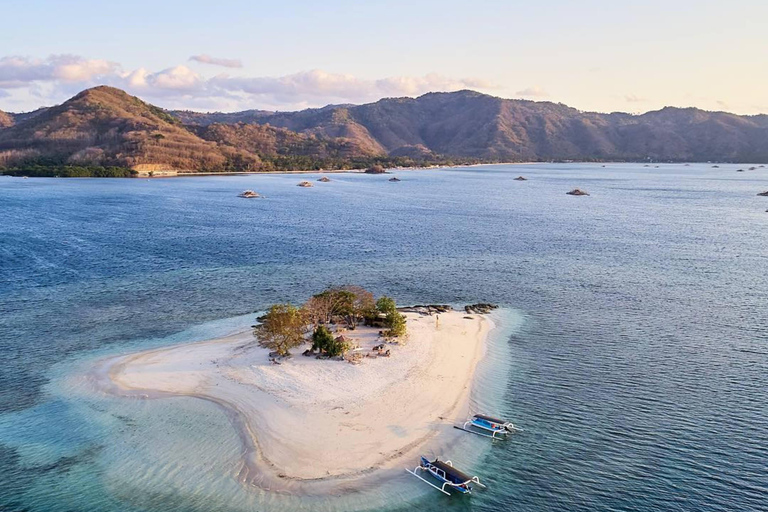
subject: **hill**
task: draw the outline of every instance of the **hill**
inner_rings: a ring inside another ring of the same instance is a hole
[[[254,165],[258,165],[258,157],[227,148],[220,148],[215,143],[203,140],[186,130],[178,120],[161,109],[148,104],[118,89],[107,87],[97,87],[82,92],[61,105],[49,108],[7,129],[0,131],[0,165],[12,166],[24,163],[33,163],[45,165],[114,166],[138,170],[173,169],[205,170],[227,168],[232,159],[241,158]]]
[[[109,167],[123,169],[114,175],[182,170],[196,172],[292,170],[365,167],[377,162],[386,165],[415,165],[464,163],[485,161],[590,160],[636,160],[768,162],[768,116],[745,116],[687,108],[666,108],[640,115],[582,112],[562,104],[503,99],[471,91],[426,94],[417,98],[391,98],[364,105],[336,105],[293,112],[247,111],[232,113],[201,113],[163,110],[115,88],[103,86],[85,90],[61,105],[23,114],[0,113],[0,169],[22,172],[32,169],[44,174],[75,166],[79,169],[74,175],[88,175],[93,169]]]
[[[342,105],[292,112],[250,111],[226,115],[250,123],[269,124],[299,132],[352,139],[368,151],[385,153],[391,156],[406,155],[417,158],[435,155],[469,157],[487,160],[642,160],[701,161],[740,161],[765,162],[768,158],[768,116],[742,116],[721,112],[710,112],[692,108],[667,108],[641,115],[588,113],[557,103],[503,99],[471,91],[460,91],[451,93],[430,93],[417,98],[393,98],[358,106]],[[209,116],[222,114],[197,114],[192,122],[203,125],[209,123]]]
[[[115,88],[100,86],[82,92],[60,105],[26,114],[4,117],[8,126],[0,131],[0,167],[38,174],[91,175],[94,169],[109,167],[143,173],[169,171],[254,171],[308,169],[327,167],[344,168],[354,164],[366,165],[368,158],[378,156],[352,140],[292,132],[284,128],[240,123],[230,125],[217,123],[201,126],[184,126],[178,118],[159,108]],[[127,175],[122,170],[113,175]],[[111,175],[100,171],[95,175]]]
[[[349,168],[359,161],[359,167],[368,164],[367,159],[379,157],[381,153],[362,146],[354,139],[327,137],[310,133],[298,133],[287,129],[266,125],[239,123],[234,124],[225,124],[217,123],[204,126],[190,126],[191,130],[205,140],[215,142],[220,146],[258,155],[262,161],[262,170],[295,170],[325,168]]]

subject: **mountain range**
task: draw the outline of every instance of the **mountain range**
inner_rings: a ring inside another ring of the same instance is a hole
[[[688,108],[666,108],[640,115],[584,112],[558,103],[503,99],[471,91],[426,94],[417,98],[391,98],[364,105],[335,105],[293,112],[254,110],[232,113],[205,113],[164,110],[112,87],[100,86],[82,92],[60,105],[22,114],[0,112],[0,168],[13,169],[79,166],[124,168],[143,173],[180,170],[193,171],[242,171],[360,167],[377,163],[397,165],[507,161],[592,160],[607,161],[709,161],[768,162],[768,115],[746,116]]]

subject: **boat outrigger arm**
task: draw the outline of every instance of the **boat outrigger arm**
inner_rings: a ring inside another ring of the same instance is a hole
[[[471,494],[471,485],[475,484],[481,487],[485,488],[486,486],[480,482],[477,476],[469,476],[454,468],[451,461],[440,461],[437,459],[431,463],[426,457],[421,457],[421,464],[412,470],[407,468],[405,470],[429,485],[443,493],[450,496],[446,488],[453,489],[465,494]],[[419,471],[425,471],[429,473],[437,479],[443,482],[442,486],[435,485],[418,474]]]

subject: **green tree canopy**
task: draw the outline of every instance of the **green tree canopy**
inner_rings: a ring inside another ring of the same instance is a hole
[[[317,350],[331,357],[339,356],[348,350],[349,346],[347,342],[340,336],[336,339],[325,325],[320,325],[314,330],[312,337],[313,344],[312,346],[312,350]]]
[[[396,311],[391,312],[387,313],[386,322],[389,328],[386,335],[390,337],[403,337],[406,333],[406,321],[405,316],[400,313]]]
[[[283,355],[288,355],[291,348],[296,347],[304,343],[307,329],[307,319],[306,312],[302,309],[297,308],[289,303],[273,305],[262,319],[262,323],[254,329],[254,333],[260,346],[264,347]]]
[[[379,312],[387,314],[391,312],[396,312],[396,303],[394,299],[390,297],[386,296],[381,296],[376,303],[376,308]]]
[[[400,337],[406,335],[406,319],[397,309],[396,303],[393,298],[386,296],[380,297],[376,303],[376,309],[377,311],[386,315],[385,323],[388,328],[386,335],[390,337]]]
[[[323,323],[329,323],[336,317],[342,317],[352,330],[357,326],[358,322],[373,311],[375,306],[373,294],[360,286],[350,285],[329,288],[311,297],[304,306],[308,313],[312,322],[316,325]]]
[[[312,350],[322,352],[326,351],[330,345],[334,342],[334,338],[328,327],[321,325],[316,327],[313,333],[312,338]]]

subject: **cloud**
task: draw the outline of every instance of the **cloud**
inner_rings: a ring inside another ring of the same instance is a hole
[[[625,101],[629,103],[643,103],[648,101],[648,99],[644,97],[640,97],[633,94],[629,94],[624,97]]]
[[[194,55],[189,58],[190,61],[194,61],[200,63],[224,67],[229,68],[242,68],[243,66],[241,61],[237,59],[218,58],[205,54],[199,55]]]
[[[369,101],[379,99],[386,96],[414,96],[433,91],[451,91],[469,88],[479,88],[488,89],[495,88],[492,84],[475,79],[453,79],[434,74],[429,74],[422,77],[391,77],[375,80],[363,79],[347,74],[338,74],[317,69],[278,77],[231,77],[227,75],[219,75],[210,79],[208,83],[212,88],[233,93],[241,93],[278,103],[294,103],[299,101],[318,102],[323,103]]]
[[[54,81],[69,83],[91,81],[101,77],[113,75],[119,72],[120,66],[116,63],[104,60],[94,59],[87,59],[74,55],[52,55],[44,59],[32,59],[28,57],[14,56],[8,56],[0,58],[0,87],[8,89],[25,87],[35,82]]]
[[[516,95],[522,97],[548,97],[549,93],[540,86],[532,86],[516,92]]]
[[[180,94],[205,93],[205,79],[200,75],[184,65],[180,65],[157,72],[151,72],[143,68],[122,74],[109,80],[108,84],[134,92],[157,96],[164,96]]]
[[[124,89],[128,92],[170,108],[211,108],[233,110],[253,108],[264,108],[283,110],[323,106],[328,104],[369,102],[385,97],[417,96],[429,92],[453,91],[463,89],[495,90],[495,85],[476,78],[452,78],[433,73],[422,76],[397,76],[373,79],[315,69],[276,77],[260,76],[234,76],[227,73],[206,76],[182,64],[157,71],[141,67],[127,71],[117,63],[71,55],[53,55],[44,59],[13,56],[0,58],[0,90],[11,91],[13,101],[23,98],[31,110],[43,104],[59,103],[85,88],[97,85],[110,85]],[[201,63],[204,59],[222,61],[206,56],[195,56],[191,59]]]

